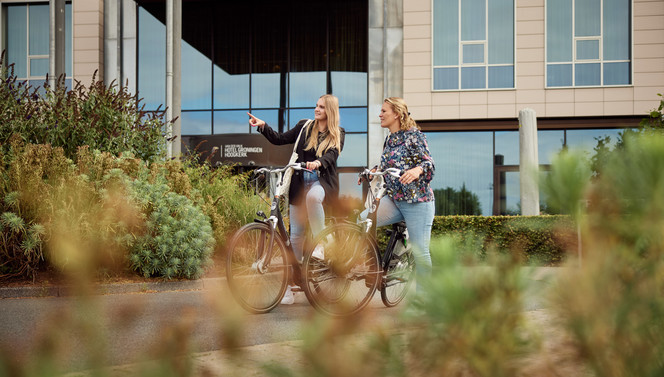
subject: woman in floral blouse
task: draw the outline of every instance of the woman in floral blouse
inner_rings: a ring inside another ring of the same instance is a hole
[[[381,121],[381,127],[389,129],[390,133],[385,143],[381,157],[380,166],[381,171],[393,167],[398,168],[402,172],[399,178],[388,175],[384,175],[387,191],[387,195],[382,198],[378,207],[377,220],[377,226],[383,226],[405,220],[409,235],[416,258],[416,268],[417,276],[424,277],[430,275],[432,263],[429,248],[431,232],[435,209],[433,190],[430,186],[435,169],[434,162],[430,154],[426,138],[408,112],[407,106],[403,99],[395,97],[391,97],[384,100],[379,117]],[[362,215],[364,219],[367,215],[366,210]]]

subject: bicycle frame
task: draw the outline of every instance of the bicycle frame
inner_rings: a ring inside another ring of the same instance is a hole
[[[390,168],[383,172],[372,172],[367,169],[359,175],[364,179],[370,183],[370,194],[374,197],[371,202],[367,201],[364,208],[369,209],[367,219],[363,221],[365,226],[364,231],[369,234],[372,242],[377,246],[377,212],[381,198],[385,195],[386,191],[382,175],[386,174],[390,174],[396,177],[399,177],[399,170],[395,168]],[[391,234],[386,247],[382,255],[381,262],[381,266],[384,271],[387,271],[388,265],[392,257],[392,253],[396,245],[399,240],[399,236],[403,234],[406,228],[402,221],[392,224]],[[370,177],[381,180],[374,182],[375,187],[371,187]]]
[[[293,269],[293,277],[294,281],[297,285],[301,285],[301,272],[300,263],[296,260],[289,234],[286,228],[280,208],[281,195],[274,194],[270,206],[270,217],[262,219],[255,218],[254,221],[266,224],[271,229],[268,248],[261,258],[259,258],[255,264],[254,268],[261,272],[265,271],[269,265],[265,264],[265,260],[270,261],[272,254],[272,247],[275,234],[283,241],[286,246],[286,254],[288,259],[288,263]],[[258,173],[275,174],[282,174],[286,169],[291,168],[298,170],[309,170],[304,168],[302,163],[290,164],[280,169],[272,169],[262,168],[257,170]],[[281,184],[282,175],[277,177],[279,181],[278,185]],[[258,212],[257,215],[261,216],[262,212]]]

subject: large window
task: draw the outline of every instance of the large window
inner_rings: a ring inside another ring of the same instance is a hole
[[[14,73],[20,81],[27,80],[30,85],[42,87],[49,71],[49,30],[50,20],[48,3],[31,3],[29,4],[13,4],[4,6],[4,12],[6,16],[6,54],[7,64],[14,64]],[[71,3],[65,3],[65,73],[66,83],[71,87],[72,67],[72,30]]]
[[[436,168],[432,185],[436,199],[436,215],[512,215],[520,213],[519,148],[519,131],[479,131],[477,132],[427,132],[426,136]],[[590,158],[599,138],[609,137],[612,143],[617,142],[621,129],[575,129],[571,130],[538,130],[538,160],[543,172],[551,162],[553,157],[562,150],[563,146],[584,152]],[[546,197],[540,194],[540,204],[543,211],[547,211]]]
[[[433,0],[433,90],[486,89],[499,89],[514,88],[514,76],[515,36],[514,32],[515,12],[513,0]]]
[[[631,2],[627,0],[548,0],[546,6],[546,87],[575,87],[631,85]]]
[[[363,0],[317,1],[294,0],[277,2],[264,0],[224,1],[183,1],[182,42],[181,124],[182,135],[247,134],[258,132],[249,126],[247,111],[264,120],[273,128],[283,132],[304,118],[312,118],[316,102],[321,95],[331,93],[339,97],[341,125],[346,131],[346,145],[339,161],[339,166],[365,166],[367,157],[368,59],[368,3]],[[164,103],[165,61],[165,1],[138,1],[138,91],[148,107],[154,109]]]

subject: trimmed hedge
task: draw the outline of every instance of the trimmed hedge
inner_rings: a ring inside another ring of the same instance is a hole
[[[494,250],[502,253],[509,252],[524,262],[547,266],[560,264],[565,258],[565,253],[577,250],[577,235],[576,226],[570,216],[562,215],[547,215],[543,216],[435,216],[432,232],[432,237],[438,237],[448,235],[459,240],[466,252],[478,254],[482,258],[486,256],[487,252]]]
[[[571,217],[563,215],[548,215],[544,216],[435,216],[432,231],[432,238],[450,236],[459,242],[460,257],[467,255],[479,256],[483,260],[489,252],[510,253],[524,263],[545,266],[553,266],[558,265],[564,261],[568,252],[577,252],[577,228]],[[379,228],[378,237],[380,249],[384,250],[388,238],[387,231],[390,227]],[[437,261],[433,260],[434,266]]]

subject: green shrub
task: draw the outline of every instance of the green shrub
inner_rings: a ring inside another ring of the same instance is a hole
[[[588,205],[580,219],[583,248],[582,267],[563,277],[552,296],[553,308],[571,334],[576,352],[581,360],[598,376],[664,376],[664,325],[662,321],[664,314],[664,240],[663,235],[664,226],[664,134],[648,132],[626,137],[622,148],[610,154],[603,166],[605,174],[600,174],[597,179],[586,184]]]
[[[193,279],[201,277],[205,267],[209,264],[214,245],[212,230],[208,217],[186,197],[170,191],[164,179],[157,179],[155,183],[151,183],[146,180],[138,179],[130,183],[132,199],[139,203],[144,213],[147,227],[146,232],[137,238],[131,247],[130,256],[131,267],[145,277],[162,276],[168,279],[177,278],[186,278]]]
[[[102,81],[93,80],[88,87],[75,80],[72,90],[68,90],[61,79],[54,89],[45,83],[43,88],[32,88],[25,82],[19,82],[13,72],[13,66],[5,67],[0,59],[0,74],[3,79],[0,83],[0,114],[3,114],[3,120],[0,124],[0,145],[7,146],[9,139],[16,134],[26,143],[39,144],[48,144],[54,147],[61,147],[68,158],[74,159],[78,146],[84,146],[117,155],[123,152],[129,152],[146,161],[157,161],[165,156],[166,147],[164,111],[145,112],[137,96],[132,96],[126,87],[113,84],[107,87]]]
[[[458,252],[462,254],[471,254],[475,257],[484,258],[490,250],[494,250],[504,253],[511,253],[516,255],[525,263],[543,265],[558,265],[565,260],[566,253],[577,250],[576,241],[577,237],[576,226],[569,216],[557,215],[547,216],[446,216],[435,216],[432,230],[432,239],[444,236],[451,237],[468,246]],[[384,249],[388,239],[385,233],[390,227],[379,228],[378,238],[380,247]],[[440,264],[433,258],[434,265]]]

